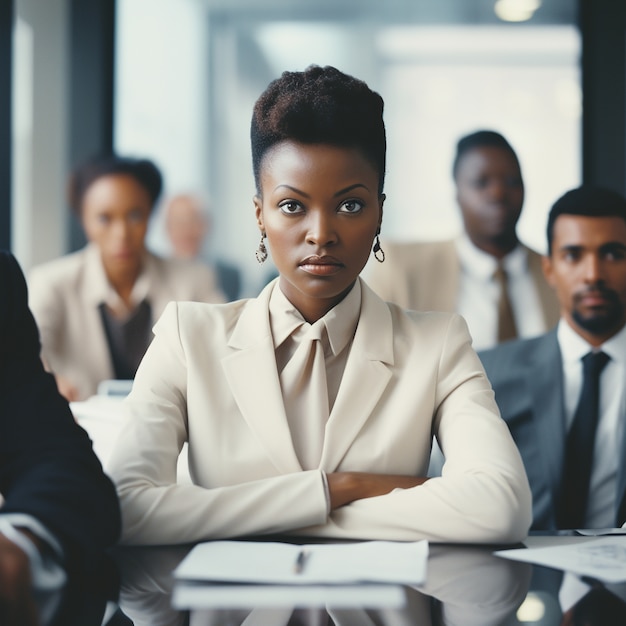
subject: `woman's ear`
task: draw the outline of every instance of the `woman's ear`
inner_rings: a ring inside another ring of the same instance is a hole
[[[382,224],[383,214],[383,207],[386,199],[386,195],[382,193],[379,197],[379,208],[380,214],[379,212],[378,227],[378,233],[380,233],[381,228]]]
[[[259,229],[263,234],[265,231],[262,209],[262,200],[258,195],[254,195],[253,201],[255,208],[255,213],[257,224]]]

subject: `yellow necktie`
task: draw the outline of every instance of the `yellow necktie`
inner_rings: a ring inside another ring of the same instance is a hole
[[[295,352],[280,374],[285,409],[290,428],[294,449],[303,469],[316,469],[319,465],[323,444],[325,426],[329,416],[329,405],[324,350],[323,344],[325,329],[324,320],[319,320],[310,326],[302,338]]]
[[[518,334],[508,289],[508,278],[502,262],[498,262],[497,268],[494,274],[494,277],[500,289],[500,294],[498,302],[498,343],[517,338]]]

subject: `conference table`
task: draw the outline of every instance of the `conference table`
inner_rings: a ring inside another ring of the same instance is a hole
[[[54,622],[60,626],[140,625],[239,626],[427,626],[444,625],[489,626],[518,624],[544,626],[574,624],[626,626],[626,584],[605,584],[573,572],[503,558],[494,554],[501,546],[450,545],[430,544],[424,583],[416,586],[401,586],[401,602],[367,585],[354,585],[343,593],[341,589],[307,594],[301,590],[278,590],[272,585],[232,584],[228,586],[205,582],[189,583],[176,580],[172,573],[193,547],[189,545],[152,547],[117,547],[110,553],[110,569],[104,568],[91,585],[81,581],[74,591],[67,594],[65,615]],[[86,427],[105,466],[119,423],[110,422],[111,408],[102,400],[89,407],[76,406],[77,421]],[[520,547],[595,545],[602,537],[586,537],[563,534],[531,535]],[[626,580],[626,536],[615,540],[623,543],[623,564]],[[184,462],[179,467],[180,478],[187,481]],[[280,536],[272,540],[293,541]]]
[[[417,586],[401,587],[402,603],[368,592],[368,585],[355,586],[356,593],[347,593],[345,599],[335,593],[330,601],[322,597],[308,601],[293,600],[303,596],[298,589],[294,594],[283,589],[277,597],[272,586],[234,584],[222,595],[210,592],[226,588],[215,583],[194,583],[190,600],[180,593],[181,586],[188,591],[190,584],[176,580],[172,573],[193,546],[121,547],[113,551],[112,558],[119,575],[118,612],[111,624],[215,626],[374,626],[445,625],[486,626],[528,624],[544,626],[575,624],[606,626],[626,624],[626,586],[617,584],[608,585],[560,570],[494,556],[494,546],[444,545],[430,544],[425,583]],[[598,538],[559,536],[533,537],[528,538],[528,545],[561,545],[576,543],[591,545]]]

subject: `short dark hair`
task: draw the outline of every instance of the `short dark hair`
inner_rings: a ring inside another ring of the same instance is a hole
[[[547,229],[548,254],[552,253],[552,245],[554,233],[554,225],[559,215],[573,215],[591,217],[620,217],[626,221],[626,198],[619,193],[609,189],[591,185],[584,185],[577,188],[570,190],[560,197],[553,205],[548,216]]]
[[[79,217],[82,212],[82,203],[88,188],[101,177],[115,175],[125,175],[130,176],[138,182],[148,193],[151,203],[151,210],[155,205],[162,190],[163,180],[160,171],[154,163],[147,159],[140,159],[120,156],[113,154],[93,156],[79,164],[71,174],[68,187],[68,199],[70,207]]]
[[[383,191],[386,156],[386,139],[383,112],[384,104],[381,96],[369,88],[365,82],[348,75],[331,66],[321,67],[313,65],[301,72],[284,72],[281,77],[271,82],[255,104],[253,112],[250,132],[254,175],[257,193],[260,193],[260,166],[265,153],[273,146],[282,141],[291,140],[307,144],[325,144],[358,149],[371,163],[379,173],[379,194]]]
[[[464,136],[458,140],[452,170],[453,178],[456,179],[459,164],[464,155],[474,149],[485,147],[495,147],[503,149],[509,152],[512,156],[517,164],[518,168],[521,170],[518,158],[516,153],[504,136],[497,132],[492,130],[480,130]]]

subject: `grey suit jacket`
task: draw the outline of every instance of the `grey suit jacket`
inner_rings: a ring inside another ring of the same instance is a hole
[[[536,338],[508,342],[479,354],[495,392],[496,401],[519,449],[526,469],[533,496],[533,521],[532,530],[556,530],[556,504],[559,500],[566,433],[563,388],[562,360],[555,330]],[[624,495],[626,491],[626,458],[622,458],[618,479],[618,492],[616,496],[616,525],[623,524]]]

